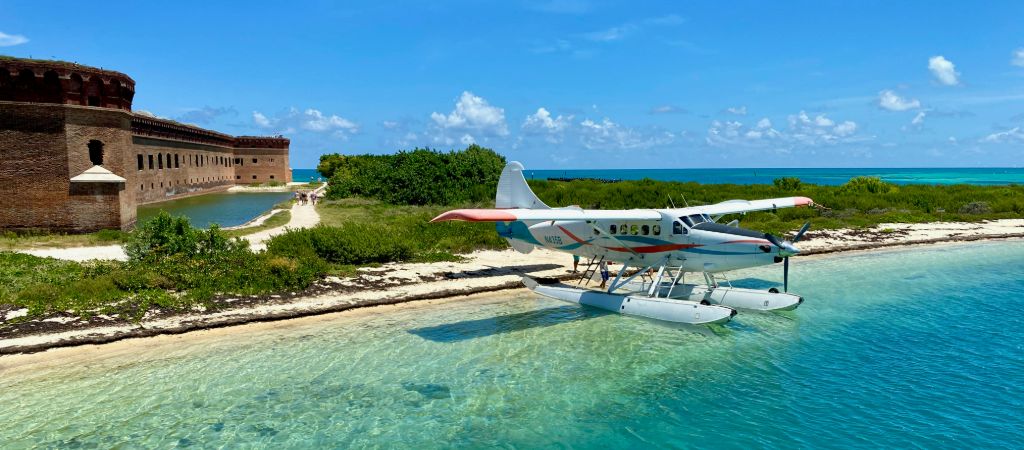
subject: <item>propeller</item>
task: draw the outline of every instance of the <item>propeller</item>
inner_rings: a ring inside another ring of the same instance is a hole
[[[810,222],[806,222],[794,237],[792,241],[781,241],[776,236],[766,233],[765,238],[774,245],[780,249],[779,254],[784,260],[784,292],[788,292],[789,257],[800,252],[793,244],[799,241],[810,228]]]

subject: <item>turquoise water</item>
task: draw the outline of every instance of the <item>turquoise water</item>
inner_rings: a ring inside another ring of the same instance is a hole
[[[163,346],[67,363],[58,368],[0,373],[0,447],[198,447],[513,448],[876,448],[880,447],[975,448],[1020,447],[1024,438],[1024,245],[1019,241],[793,261],[792,289],[808,298],[800,309],[787,315],[745,313],[715,331],[678,330],[647,321],[536,298],[528,294],[418,306],[385,313],[372,310],[191,339],[171,338]],[[779,282],[778,266],[740,273],[740,285],[761,286]]]
[[[295,182],[302,182],[317,181],[323,178],[321,174],[315,169],[292,169],[292,180]]]
[[[768,169],[613,169],[591,170],[524,170],[525,177],[542,179],[556,177],[618,179],[633,180],[645,178],[667,181],[690,181],[703,183],[758,184],[771,184],[774,179],[787,176],[800,178],[803,182],[824,185],[839,185],[856,176],[876,176],[893,183],[902,184],[960,184],[999,185],[1024,183],[1024,168],[787,168],[772,168]]]
[[[223,227],[228,227],[241,225],[269,210],[276,204],[291,198],[294,194],[290,192],[260,192],[258,193],[214,193],[140,206],[137,210],[138,222],[142,223],[155,216],[161,211],[166,211],[173,215],[183,215],[189,218],[194,226],[206,228],[215,223]]]

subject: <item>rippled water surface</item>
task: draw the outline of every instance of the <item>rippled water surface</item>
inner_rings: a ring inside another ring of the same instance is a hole
[[[403,448],[486,447],[546,448],[755,447],[1021,447],[1024,433],[1024,243],[986,244],[794,261],[792,288],[809,299],[794,314],[742,314],[729,324],[702,333],[540,299],[527,294],[405,308],[385,314],[360,313],[190,339],[132,354],[100,357],[68,367],[0,373],[0,447],[170,447],[174,446],[296,448],[315,446]],[[758,287],[781,277],[776,266],[743,274],[739,283]]]

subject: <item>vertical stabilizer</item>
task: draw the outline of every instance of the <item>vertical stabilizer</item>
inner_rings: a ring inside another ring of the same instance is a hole
[[[516,161],[512,161],[505,166],[499,179],[495,201],[496,208],[550,209],[547,205],[542,202],[532,191],[526,181],[522,172],[524,168],[522,164]]]

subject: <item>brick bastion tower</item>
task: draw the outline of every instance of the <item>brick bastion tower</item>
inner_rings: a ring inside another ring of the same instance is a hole
[[[292,181],[288,158],[290,141],[283,137],[234,136],[130,111],[135,92],[135,80],[122,73],[64,62],[21,59],[0,56],[0,230],[35,229],[69,232],[88,232],[103,229],[130,229],[135,225],[137,205],[225,190],[236,184]]]

